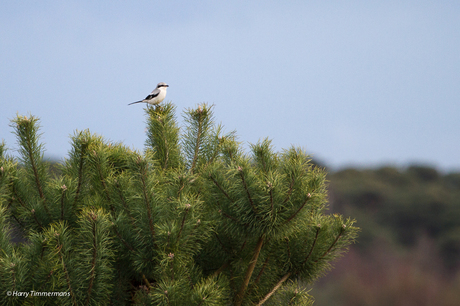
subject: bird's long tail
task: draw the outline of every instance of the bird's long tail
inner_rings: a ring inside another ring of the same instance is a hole
[[[142,99],[141,101],[138,101],[127,104],[129,105],[136,104],[136,103],[140,103],[144,102],[145,103]]]

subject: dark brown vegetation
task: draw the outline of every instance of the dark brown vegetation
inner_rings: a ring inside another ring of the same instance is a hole
[[[377,305],[447,305],[460,305],[460,173],[450,173],[444,174],[431,167],[421,166],[411,166],[405,169],[386,167],[375,169],[347,169],[329,174],[330,187],[329,191],[330,209],[341,214],[355,216],[361,231],[358,243],[351,247],[350,252],[335,265],[336,268],[314,286],[312,293],[316,300],[316,305],[370,306]]]

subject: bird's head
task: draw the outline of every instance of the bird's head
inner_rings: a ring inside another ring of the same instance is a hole
[[[156,88],[159,88],[157,89],[164,87],[169,87],[169,85],[163,82],[159,82],[161,83],[158,83]]]

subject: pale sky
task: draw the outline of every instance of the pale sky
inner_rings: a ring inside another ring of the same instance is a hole
[[[9,121],[18,114],[40,117],[47,156],[65,158],[70,148],[69,135],[86,128],[109,139],[142,151],[146,136],[143,106],[126,104],[142,99],[161,81],[170,85],[166,99],[177,106],[180,122],[183,110],[204,102],[214,105],[216,121],[223,124],[227,131],[236,130],[241,142],[252,143],[269,136],[278,152],[293,145],[301,147],[330,167],[426,164],[450,171],[460,169],[460,1],[454,1],[178,1],[3,1],[0,5],[0,136],[14,154],[17,146]]]

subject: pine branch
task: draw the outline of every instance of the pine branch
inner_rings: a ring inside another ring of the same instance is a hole
[[[228,199],[233,203],[233,201],[225,190],[220,185],[211,174],[210,177],[213,182],[220,190],[225,196]]]
[[[92,293],[94,279],[95,277],[97,252],[98,247],[96,239],[96,225],[97,215],[93,213],[87,216],[90,220],[92,233],[92,243],[93,241],[92,250],[92,258],[90,274],[90,279],[89,277],[90,282],[89,284],[87,296],[86,305],[89,305],[91,296],[91,291]]]
[[[44,206],[45,204],[46,205],[45,201],[45,197],[44,195],[42,186],[39,178],[38,171],[37,169],[35,160],[32,154],[32,150],[29,138],[26,138],[27,144],[27,151],[29,155],[29,159],[31,163],[32,168],[34,175],[36,185],[39,192],[39,194],[40,198],[43,200]],[[45,209],[49,215],[49,211],[47,207],[45,206]]]
[[[269,190],[270,202],[270,207],[272,214],[273,217],[274,215],[274,205],[273,192],[271,183],[268,183]]]
[[[169,253],[168,255],[170,264],[170,269],[171,281],[174,281],[174,265],[173,263],[174,259],[174,255],[173,253]]]
[[[68,289],[70,293],[72,299],[73,305],[77,305],[77,304],[74,292],[73,292],[70,280],[70,278],[67,267],[65,263],[63,254],[62,253],[62,249],[63,245],[61,244],[57,247],[59,258],[60,260],[64,271]]]
[[[46,213],[50,219],[51,215],[49,211],[42,183],[40,179],[39,169],[37,164],[43,161],[35,159],[40,157],[36,155],[40,155],[40,146],[37,142],[36,136],[37,130],[37,126],[34,124],[39,120],[31,116],[30,120],[25,117],[21,117],[16,118],[17,127],[17,134],[23,147],[22,153],[25,154],[25,161],[28,161],[30,163],[30,167],[33,173],[33,176],[38,193]]]
[[[177,236],[177,241],[179,241],[181,233],[182,233],[184,227],[187,214],[191,206],[190,204],[186,204],[186,209],[184,215],[182,219],[181,226]]]
[[[216,232],[215,235],[215,236],[217,240],[221,246],[222,248],[226,253],[231,255],[233,253],[229,251],[222,242]]]
[[[13,218],[21,228],[24,228],[24,223],[23,223],[14,215],[12,215]],[[9,207],[6,208],[9,209]]]
[[[221,210],[219,210],[220,213],[227,218],[232,220],[233,221],[237,222],[235,223],[240,223],[238,219],[226,213]],[[242,224],[246,226],[248,225],[246,224]]]
[[[257,211],[257,210],[255,206],[249,191],[248,188],[248,187],[244,178],[244,174],[242,168],[240,167],[238,167],[238,171],[239,171],[243,186],[246,192],[249,202],[254,213],[258,218]]]
[[[308,193],[307,198],[304,202],[298,209],[295,213],[290,216],[284,223],[284,224],[288,223],[294,219],[297,215],[304,207],[308,201],[311,197],[311,195],[312,194]]]
[[[338,234],[333,242],[329,248],[324,253],[321,257],[316,260],[315,259],[315,263],[324,258],[332,249],[338,241],[342,235],[344,231],[344,227],[341,227],[340,230],[339,234]]]
[[[203,126],[203,122],[202,117],[203,119],[203,113],[201,109],[201,107],[199,107],[198,111],[197,109],[198,118],[197,123],[198,121],[198,130],[196,136],[196,142],[194,151],[194,155],[191,168],[190,170],[193,174],[194,169],[196,165],[197,157],[198,159],[199,150],[201,143],[202,132]]]
[[[258,284],[257,283],[261,280],[260,279],[264,272],[270,258],[270,256],[267,256],[267,257],[258,275],[253,284],[254,286]]]
[[[142,278],[148,288],[151,289],[152,287],[152,286],[148,280],[145,276],[146,275],[142,274]]]
[[[257,305],[258,306],[260,306],[264,304],[279,288],[287,279],[291,276],[292,272],[288,272],[281,278],[273,288]]]
[[[17,201],[20,205],[21,206],[25,209],[27,209],[25,204],[21,198],[18,194],[16,189],[14,185],[13,184],[12,191],[13,195],[12,200]]]
[[[315,237],[313,241],[312,245],[308,254],[304,260],[301,264],[302,265],[306,263],[310,257],[316,244],[320,230],[321,229],[320,225],[318,225],[316,231]]]
[[[261,143],[260,141],[255,145],[250,145],[253,152],[255,160],[259,167],[261,166],[263,173],[266,175],[273,169],[276,164],[276,155],[274,155],[271,145],[271,140],[265,138]]]
[[[218,131],[215,137],[218,139],[218,143],[215,149],[213,154],[206,164],[203,168],[203,173],[207,168],[207,167],[213,163],[217,156],[218,156],[221,149],[222,142],[224,141],[224,138],[219,136],[218,137],[219,133]],[[219,128],[218,130],[220,130]]]
[[[38,131],[38,127],[36,123],[38,119],[32,116],[30,118],[17,116],[19,117],[12,121],[16,123],[16,132],[19,142],[22,147],[21,151],[25,165],[32,170],[32,176],[44,209],[49,219],[51,215],[47,204],[47,200],[45,196],[43,184],[40,177],[40,172],[45,172],[38,169],[40,163],[42,166],[41,146],[38,142],[37,135]]]
[[[133,215],[132,214],[131,210],[128,206],[126,202],[126,200],[121,189],[120,185],[118,181],[116,181],[115,184],[116,189],[118,193],[120,200],[121,201],[125,211],[127,212],[132,224],[133,228],[137,231],[138,231],[137,224],[136,226],[136,221]]]
[[[193,228],[192,232],[191,230],[190,232],[185,238],[182,243],[182,245],[186,245],[190,237],[191,237],[195,236],[196,230],[201,223],[201,220],[199,219],[198,218],[197,222]]]
[[[117,228],[117,226],[114,226],[114,229],[117,236],[128,249],[134,252],[135,251],[133,247],[127,243],[125,239],[122,237]]]
[[[80,147],[80,151],[78,155],[78,173],[77,178],[78,176],[77,183],[77,187],[74,199],[73,206],[75,206],[79,198],[82,186],[83,177],[83,173],[84,157],[86,149],[86,146],[81,145]]]
[[[291,258],[291,252],[289,242],[289,240],[286,236],[285,239],[287,250],[288,258]]]
[[[80,246],[82,250],[77,253],[76,261],[72,261],[75,267],[76,277],[81,283],[78,288],[79,292],[80,302],[87,305],[94,304],[100,304],[106,301],[111,293],[111,283],[113,279],[113,269],[114,255],[112,251],[112,222],[109,221],[109,214],[105,212],[102,208],[97,209],[85,208],[80,216],[79,222],[79,228],[77,234],[77,240],[73,243]]]
[[[151,233],[153,241],[155,241],[155,234],[156,236],[152,217],[152,213],[148,195],[147,194],[146,174],[146,170],[143,166],[140,170],[139,176],[142,184],[142,191],[144,199],[144,203],[146,207],[148,216],[149,224],[149,226]],[[155,246],[157,244],[154,242]]]
[[[43,228],[43,226],[38,219],[35,213],[35,209],[32,209],[31,211],[33,215],[35,222],[38,224],[39,228]]]
[[[98,176],[103,188],[103,190],[106,196],[106,198],[108,202],[111,206],[111,210],[114,211],[114,209],[109,192],[108,188],[106,184],[106,180],[103,173],[102,174],[101,161],[102,160],[98,159],[95,164],[96,164],[96,168]],[[97,158],[99,157],[99,154],[95,151],[93,151],[93,156]]]
[[[185,155],[189,158],[189,168],[191,173],[194,173],[197,167],[203,162],[209,162],[216,150],[216,144],[211,135],[213,124],[213,119],[212,106],[207,106],[206,104],[202,104],[196,109],[188,109],[184,115],[184,119],[187,125],[186,128],[186,132],[183,138],[183,146]]]
[[[45,286],[48,282],[53,274],[54,271],[52,269],[48,274],[45,280],[38,290],[35,291],[40,292],[44,289]]]
[[[284,205],[290,198],[293,191],[293,187],[295,182],[294,178],[292,178],[288,191],[288,193],[285,199],[282,203]]]
[[[88,180],[89,174],[95,173],[94,169],[90,169],[93,171],[88,171],[88,164],[91,164],[91,157],[88,153],[88,147],[93,143],[97,144],[102,142],[102,137],[95,135],[91,135],[90,130],[80,131],[77,130],[71,138],[71,149],[69,152],[69,158],[65,160],[64,166],[62,169],[62,176],[66,176],[71,180],[76,182],[75,192],[70,194],[74,197],[68,202],[73,209],[78,209],[77,207],[84,193],[85,188],[90,191],[89,184],[93,183]]]
[[[220,268],[213,273],[213,277],[215,277],[217,276],[224,270],[231,265],[231,260],[229,260],[223,264]],[[233,252],[227,249],[216,233],[215,232],[215,236],[222,248],[228,255],[233,256],[234,254]],[[247,240],[245,240],[240,249],[239,252],[242,252],[246,245]]]
[[[164,162],[163,169],[167,169],[168,165],[169,157],[169,150],[167,138],[165,134],[164,135],[164,131],[162,131],[164,141],[165,145],[165,157]]]
[[[223,216],[233,221],[238,224],[242,225],[246,227],[250,226],[249,225],[248,223],[242,223],[236,218],[223,211],[224,210],[220,209],[217,211]],[[220,202],[217,202],[218,206],[220,206],[219,203]]]
[[[218,269],[211,275],[214,277],[216,277],[230,265],[231,261],[229,260],[226,262]]]
[[[60,199],[61,209],[61,215],[60,219],[63,220],[64,220],[64,197],[67,189],[65,185],[63,185],[62,188],[61,201]]]
[[[179,189],[177,193],[177,197],[180,198],[181,193],[184,188],[185,188],[185,184],[183,180],[181,178],[180,180],[180,185]]]
[[[174,115],[174,111],[175,107],[170,103],[165,104],[154,108],[150,107],[146,108],[146,112],[148,116],[148,126],[146,146],[151,148],[155,153],[155,157],[162,166],[163,170],[170,168],[177,168],[181,163],[180,149],[178,144],[179,130]]]
[[[17,282],[15,270],[16,264],[12,262],[11,261],[10,271],[12,279],[13,285],[13,290],[16,290],[17,286]]]
[[[264,236],[261,236],[258,241],[252,257],[250,261],[244,278],[243,283],[239,291],[236,296],[235,303],[236,306],[240,306],[242,304],[245,293],[251,277],[255,267],[261,250],[263,245],[264,240]]]

